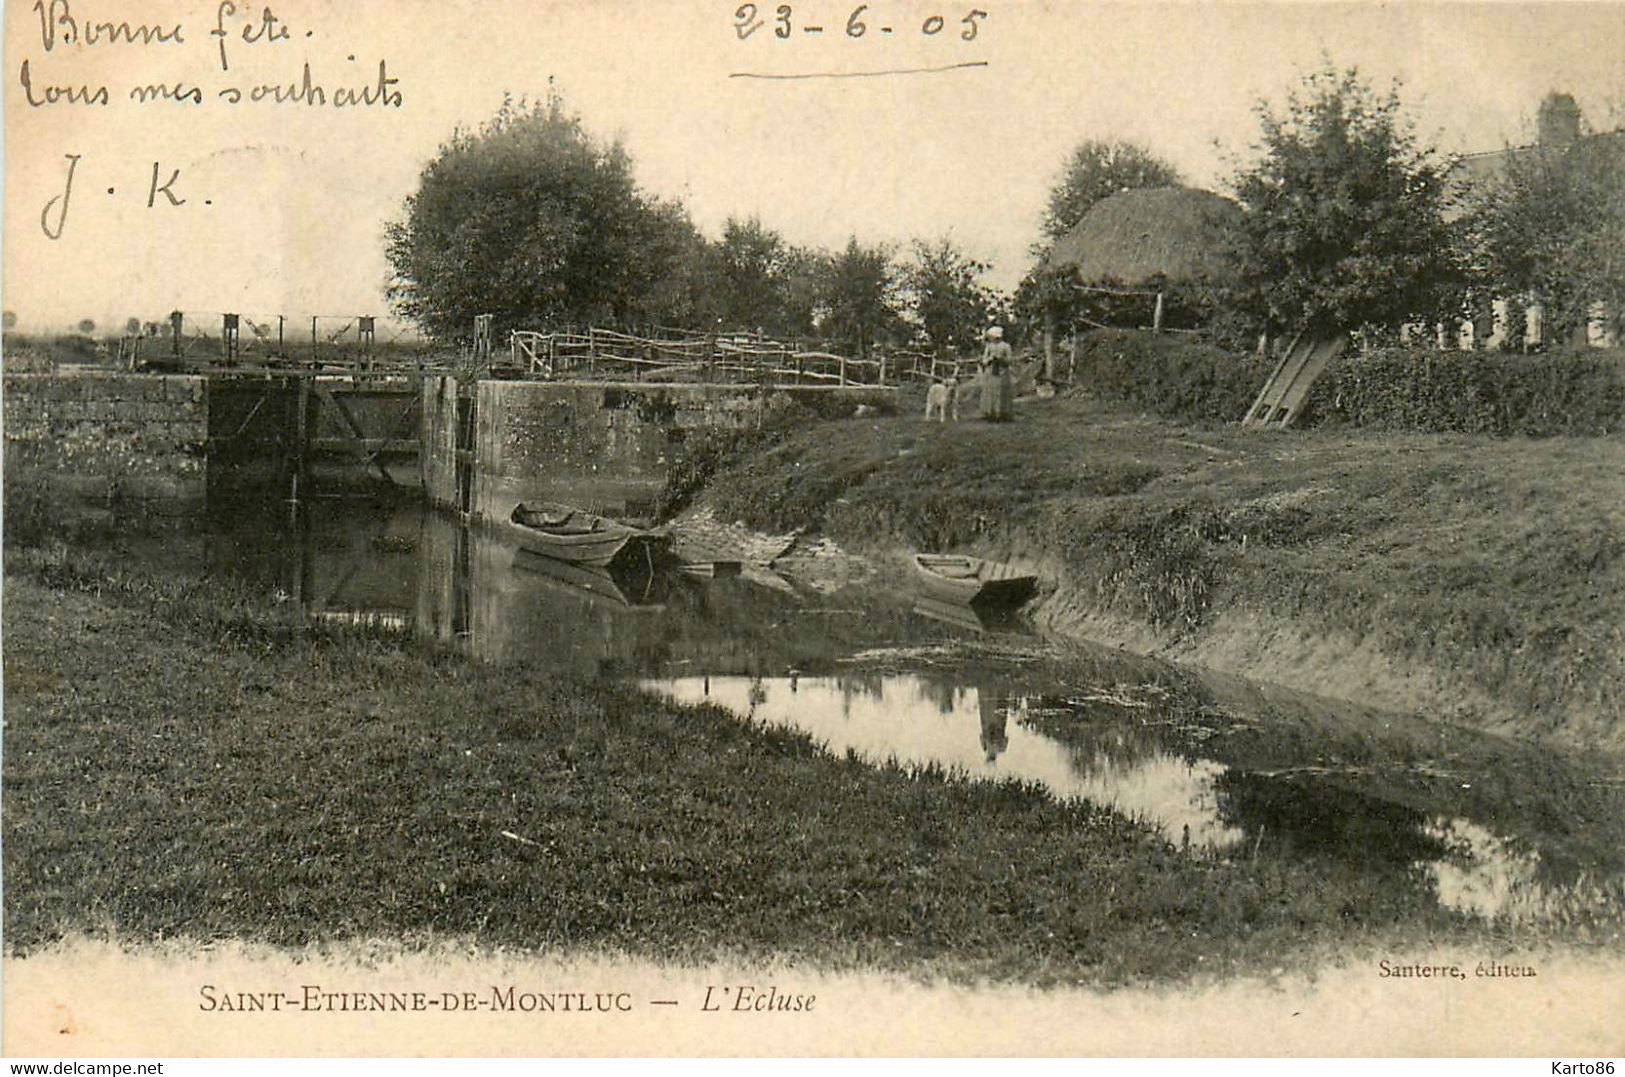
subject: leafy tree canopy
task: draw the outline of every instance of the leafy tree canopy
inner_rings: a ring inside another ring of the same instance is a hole
[[[1144,148],[1131,142],[1087,140],[1076,147],[1068,159],[1061,178],[1050,192],[1042,228],[1045,248],[1071,231],[1097,202],[1122,190],[1175,185],[1182,181],[1176,169]]]
[[[784,320],[786,278],[789,266],[790,249],[778,232],[765,227],[756,216],[744,221],[731,217],[725,223],[721,240],[712,247],[712,259],[716,275],[714,280],[716,317],[724,326],[731,328],[771,327],[778,330]]]
[[[876,342],[896,339],[902,326],[898,311],[897,281],[891,251],[883,246],[864,246],[853,237],[841,252],[830,257],[822,274],[819,301],[823,318],[821,327],[826,336],[860,355],[868,355]]]
[[[973,347],[998,307],[998,297],[979,282],[989,266],[966,255],[948,237],[933,240],[917,240],[913,243],[910,260],[901,268],[900,287],[904,309],[909,319],[930,346],[940,349],[968,349]]]
[[[476,314],[494,312],[499,328],[668,316],[682,319],[693,301],[693,256],[700,240],[682,207],[650,198],[636,188],[624,148],[594,140],[554,94],[533,107],[510,99],[478,132],[457,131],[422,172],[418,189],[405,203],[403,218],[387,227],[387,253],[393,272],[389,294],[396,309],[435,336],[466,335]]]
[[[977,282],[985,268],[944,241],[917,244],[905,272],[885,246],[866,246],[853,239],[837,254],[795,246],[756,218],[729,218],[715,243],[700,235],[682,206],[639,191],[623,147],[593,139],[555,95],[536,106],[510,100],[478,132],[456,131],[423,171],[418,186],[386,233],[393,307],[434,336],[453,339],[469,334],[477,314],[495,314],[495,331],[588,324],[642,326],[653,324],[729,331],[758,328],[785,337],[819,335],[852,352],[867,354],[877,342],[902,340],[909,334],[901,313],[905,304],[918,327],[935,342],[962,341],[984,324],[997,298]]]
[[[1598,137],[1582,137],[1568,144],[1542,144],[1526,150],[1508,152],[1504,173],[1473,196],[1468,219],[1482,291],[1508,298],[1527,296],[1539,302],[1552,337],[1563,337],[1584,329],[1595,304],[1602,304],[1616,334],[1625,331],[1625,191],[1625,133],[1616,132]]]
[[[1339,71],[1329,66],[1307,77],[1280,112],[1261,102],[1256,110],[1262,127],[1261,158],[1231,182],[1244,211],[1237,248],[1239,282],[1229,301],[1272,332],[1305,326],[1331,331],[1364,327],[1396,327],[1415,317],[1433,316],[1458,299],[1459,278],[1452,232],[1442,216],[1447,202],[1443,168],[1431,150],[1420,146],[1402,115],[1397,88],[1379,96],[1353,70]]]

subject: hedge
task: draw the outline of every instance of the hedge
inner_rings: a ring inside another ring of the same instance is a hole
[[[1297,425],[1336,425],[1395,430],[1480,433],[1502,436],[1602,435],[1625,429],[1625,349],[1575,348],[1540,354],[1390,348],[1343,355],[1316,383]],[[1153,414],[1182,421],[1235,423],[1245,414],[1276,363],[1273,359],[1230,353],[1198,337],[1151,334],[1143,331],[1105,330],[1079,339],[1074,386]]]
[[[1581,348],[1529,355],[1515,353],[1394,349],[1344,357],[1323,375],[1312,392],[1305,418],[1310,423],[1338,423],[1368,428],[1535,436],[1608,434],[1625,428],[1625,350]]]

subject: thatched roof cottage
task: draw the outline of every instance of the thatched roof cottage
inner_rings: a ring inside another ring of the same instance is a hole
[[[1046,258],[1045,269],[1060,270],[1075,266],[1082,282],[1114,281],[1131,287],[1160,277],[1172,282],[1219,278],[1227,275],[1226,234],[1240,219],[1242,210],[1234,201],[1211,192],[1181,186],[1124,190],[1097,203],[1068,234],[1056,242]]]

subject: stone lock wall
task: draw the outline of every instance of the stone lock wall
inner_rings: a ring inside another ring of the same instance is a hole
[[[652,513],[675,455],[688,434],[707,428],[739,428],[760,422],[767,399],[757,387],[728,385],[487,381],[460,388],[454,377],[433,376],[420,382],[421,396],[393,391],[345,391],[344,407],[369,437],[418,446],[399,483],[420,477],[429,503],[454,509],[460,479],[469,483],[472,513],[485,520],[504,521],[521,500],[557,500],[608,514],[637,516]],[[210,499],[281,496],[299,393],[292,380],[96,372],[7,374],[3,383],[6,482],[47,481],[50,495],[103,508],[151,506],[156,513],[200,511]],[[346,446],[347,431],[330,408],[315,409],[314,445]],[[335,450],[320,483],[331,486],[349,473],[361,474],[365,454]],[[459,407],[474,407],[471,461],[458,465]]]
[[[456,507],[456,470],[455,463],[458,405],[458,382],[454,376],[431,376],[423,379],[420,434],[421,448],[419,462],[421,481],[427,501],[441,507]]]
[[[203,377],[100,372],[7,375],[4,379],[5,482],[49,482],[53,495],[98,507],[144,507],[158,513],[184,513],[201,509],[206,495],[206,452],[208,436],[208,398]]]
[[[740,426],[756,422],[764,401],[758,390],[743,386],[483,381],[474,386],[473,513],[490,521],[506,520],[519,501],[555,500],[614,515],[644,515],[653,510],[675,452],[689,431],[710,427]],[[425,386],[423,417],[423,470],[425,490],[432,504],[455,506],[456,392],[449,379],[429,379]]]

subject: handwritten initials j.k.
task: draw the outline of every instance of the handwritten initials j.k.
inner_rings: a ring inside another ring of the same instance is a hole
[[[171,176],[161,187],[158,182],[160,163],[155,161],[152,170],[152,175],[147,206],[151,209],[155,204],[156,197],[160,192],[166,197],[172,206],[180,206],[185,204],[185,198],[177,198],[170,188],[178,181],[179,169],[174,169]]]
[[[48,239],[55,240],[60,239],[65,226],[77,165],[81,158],[80,154],[67,154],[66,158],[68,162],[66,181],[62,193],[53,197],[45,203],[41,216],[41,227]],[[57,218],[54,230],[49,220],[54,208],[59,202],[60,206],[56,213]]]
[[[41,228],[48,239],[55,240],[60,239],[65,229],[78,166],[82,158],[81,154],[66,154],[68,165],[62,191],[46,201],[40,216]],[[161,162],[153,161],[146,206],[150,209],[156,207],[158,198],[161,194],[172,208],[187,204],[187,199],[178,195],[174,189],[180,178],[180,168],[173,169],[167,180],[160,184]],[[114,194],[114,187],[108,187],[108,195]]]

